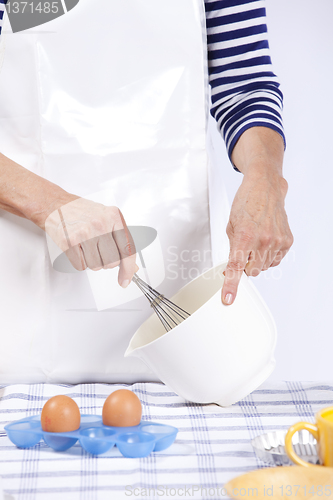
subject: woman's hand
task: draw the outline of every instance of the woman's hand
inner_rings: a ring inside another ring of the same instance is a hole
[[[110,207],[82,198],[76,198],[65,205],[61,205],[48,216],[45,221],[45,230],[60,249],[64,251],[75,269],[82,270],[89,268],[95,271],[102,269],[111,269],[119,266],[118,283],[125,288],[129,284],[137,267],[135,262],[136,258],[136,252],[134,242],[121,212],[117,207]]]
[[[269,129],[260,130],[256,127],[247,131],[241,136],[240,147],[235,151],[234,162],[244,174],[243,181],[237,192],[232,205],[227,231],[230,242],[230,252],[229,259],[225,272],[225,278],[222,293],[222,302],[227,305],[232,304],[235,299],[239,282],[244,271],[250,276],[258,276],[262,271],[279,264],[292,245],[293,239],[284,206],[284,201],[287,193],[288,185],[282,175],[282,166],[283,150],[279,134]]]
[[[0,208],[29,220],[45,231],[68,257],[73,266],[78,270],[89,268],[94,270],[115,268],[119,265],[118,283],[123,287],[127,286],[138,269],[135,262],[136,252],[133,240],[125,222],[123,215],[117,207],[109,207],[79,197],[67,192],[55,184],[31,172],[0,153]]]

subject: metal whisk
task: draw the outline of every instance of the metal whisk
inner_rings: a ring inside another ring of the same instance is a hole
[[[172,329],[184,320],[188,318],[190,314],[166,298],[165,299],[164,295],[155,290],[149,285],[135,274],[132,279],[132,280],[139,288],[149,301],[151,306],[155,312],[162,323],[166,331],[170,331]]]

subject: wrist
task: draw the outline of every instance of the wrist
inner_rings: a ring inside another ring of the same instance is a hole
[[[284,199],[286,196],[288,189],[288,184],[282,174],[282,166],[272,164],[267,161],[257,161],[252,164],[249,164],[248,167],[244,173],[243,182],[253,184],[260,187],[261,191],[273,192]]]
[[[275,178],[283,178],[282,167],[282,161],[274,160],[274,158],[260,154],[260,155],[255,156],[250,159],[242,165],[241,170],[244,176],[249,177],[258,177],[270,179]]]
[[[27,219],[28,219],[42,229],[45,230],[45,223],[50,214],[74,200],[79,198],[78,196],[68,193],[58,186],[46,181],[46,185],[44,186],[45,190],[41,191],[42,195],[40,198],[37,197],[26,205],[23,212]]]
[[[236,168],[245,175],[274,175],[282,177],[282,169],[284,153],[284,145],[282,136],[270,128],[262,127],[253,127],[244,131],[238,140],[233,150],[231,159]]]
[[[58,186],[23,167],[4,155],[0,153],[0,208],[7,211],[25,218],[33,222],[43,230],[45,226],[45,221],[49,215],[53,211],[79,197],[68,193]]]

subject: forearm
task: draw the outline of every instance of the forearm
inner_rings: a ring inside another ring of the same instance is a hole
[[[77,198],[69,194],[60,187],[33,173],[1,154],[0,155],[0,208],[16,215],[29,219],[43,229],[45,220],[48,214],[60,206],[69,202],[68,197]]]
[[[277,177],[282,177],[282,170],[284,151],[284,143],[280,134],[267,127],[251,127],[244,132],[240,137],[233,150],[231,158],[233,163],[239,171],[246,175],[250,173],[260,175],[261,178],[270,176]]]

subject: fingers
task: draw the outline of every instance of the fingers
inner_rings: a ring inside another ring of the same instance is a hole
[[[124,271],[119,278],[128,279],[128,273],[130,282],[134,273],[139,269],[135,262],[135,254],[130,256],[129,251],[135,251],[134,243],[128,229],[119,229],[111,233],[104,234],[98,237],[92,238],[70,248],[66,253],[73,266],[78,270],[84,270],[87,268],[96,271],[103,269],[112,269],[121,265]],[[118,245],[121,250],[122,256],[120,256]],[[121,260],[125,261],[121,264]],[[134,259],[134,267],[133,264],[133,257]]]
[[[103,264],[102,259],[97,246],[98,238],[93,238],[88,240],[81,243],[82,253],[83,251],[84,258],[88,268],[95,271],[99,270],[103,268]]]
[[[111,233],[108,233],[98,238],[97,247],[101,260],[103,269],[112,269],[120,265],[120,257],[118,249],[113,237]]]
[[[261,237],[258,244],[256,239],[249,234],[246,236],[244,233],[242,236],[233,238],[231,245],[231,249],[228,263],[225,272],[225,278],[222,293],[222,302],[226,305],[231,305],[235,299],[238,287],[243,271],[249,276],[258,276],[260,272],[279,265],[287,253],[291,245],[285,245],[281,248],[281,242],[278,238],[273,242],[267,238]],[[251,250],[251,244],[254,248]],[[255,248],[257,245],[260,248]]]
[[[136,255],[134,242],[124,220],[120,218],[120,222],[115,224],[115,228],[113,232],[102,235],[88,240],[81,243],[82,254],[87,267],[95,271],[103,269],[111,269],[120,266],[118,278],[119,283],[122,287],[126,288],[130,282],[134,274],[138,269],[135,262]]]
[[[107,233],[100,236],[87,240],[81,244],[82,250],[87,267],[95,271],[102,269],[111,269],[118,266],[120,262],[120,256],[116,245],[111,233]]]
[[[50,218],[50,222],[47,226],[48,234],[65,253],[75,269],[82,271],[88,268],[95,271],[102,269],[111,269],[119,266],[118,282],[124,287],[128,285],[138,268],[135,262],[136,258],[136,251],[133,239],[128,229],[123,216],[117,207],[107,207],[101,204],[79,198],[57,209],[55,216]]]
[[[276,252],[273,259],[269,259],[265,264],[265,266],[263,270],[267,270],[268,269],[271,267],[275,267],[280,264],[283,259],[288,252],[288,250],[280,250]]]
[[[136,251],[134,242],[132,237],[128,229],[122,214],[119,209],[119,216],[114,226],[113,237],[117,246],[119,252],[120,258],[120,266],[118,277],[118,281],[120,285],[124,288],[126,288],[132,279],[133,276],[136,271]]]
[[[87,267],[82,249],[80,245],[76,245],[76,246],[71,247],[65,252],[67,257],[73,266],[76,270],[81,271],[85,270]]]
[[[230,242],[230,251],[229,260],[225,270],[225,278],[222,290],[222,302],[226,305],[231,305],[234,301],[237,294],[238,287],[243,271],[249,276],[258,276],[264,270],[279,265],[287,253],[293,242],[293,238],[289,229],[284,233],[277,228],[271,227],[269,229],[263,230],[256,225],[250,224],[241,228],[233,226],[229,221],[227,228],[227,232]]]
[[[241,233],[231,240],[231,246],[229,258],[225,271],[225,277],[222,292],[222,302],[226,305],[231,305],[234,301],[237,293],[238,285],[247,263],[251,252],[252,242],[252,236],[246,233]]]
[[[245,271],[248,276],[254,276],[252,277],[258,276],[263,269],[265,264],[267,260],[267,255],[270,251],[263,249],[262,250],[252,251],[249,257],[248,263],[247,263],[245,267]]]

